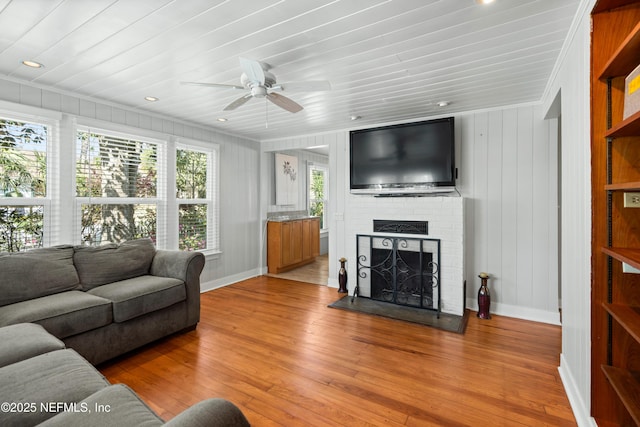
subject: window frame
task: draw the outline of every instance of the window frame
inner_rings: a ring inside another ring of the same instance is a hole
[[[310,214],[311,204],[315,201],[322,201],[323,205],[323,214],[321,220],[321,232],[325,232],[329,230],[329,227],[327,219],[327,208],[329,196],[328,194],[329,188],[329,165],[324,164],[308,162],[307,167],[307,210]],[[311,197],[312,174],[315,169],[322,172],[324,176],[323,185],[323,189],[324,199],[316,199]]]
[[[58,130],[60,115],[51,113],[35,108],[29,110],[23,109],[9,109],[3,108],[4,102],[0,102],[0,120],[11,121],[41,125],[47,129],[46,147],[44,151],[46,156],[45,195],[41,197],[0,197],[0,206],[14,207],[29,206],[42,206],[43,214],[42,238],[40,243],[41,247],[50,246],[56,242],[59,220],[58,206],[53,196],[60,192],[55,179],[58,174],[59,143]]]
[[[108,126],[97,126],[83,123],[74,125],[73,134],[73,159],[72,190],[74,201],[74,239],[77,244],[84,244],[82,237],[82,208],[83,204],[96,205],[108,205],[112,204],[127,205],[155,205],[156,211],[156,248],[167,248],[166,239],[166,199],[166,159],[167,141],[160,138],[143,135],[135,130],[126,131],[118,130]],[[77,196],[77,148],[78,136],[79,132],[84,132],[122,139],[133,140],[156,145],[156,168],[157,172],[156,183],[156,197],[107,197]]]
[[[208,202],[208,238],[211,243],[209,249],[199,251],[208,256],[221,253],[219,190],[220,180],[220,143],[174,136],[164,132],[49,110],[0,100],[0,117],[7,120],[39,124],[47,127],[47,157],[46,196],[34,198],[0,197],[0,205],[11,206],[43,206],[44,214],[42,233],[42,247],[60,244],[81,244],[81,205],[91,200],[91,204],[108,204],[113,203],[122,204],[123,198],[101,198],[98,203],[95,197],[78,197],[76,193],[76,149],[78,131],[102,134],[119,138],[133,139],[157,144],[157,190],[155,198],[128,198],[127,204],[155,204],[157,211],[156,231],[157,235],[156,248],[178,250],[177,233],[178,205],[189,201],[175,198],[175,148],[177,144],[184,148],[212,152],[212,161],[208,162],[208,193],[212,196]]]
[[[221,254],[220,244],[219,217],[219,181],[220,159],[220,149],[218,144],[212,143],[206,143],[195,140],[181,138],[176,141],[173,156],[173,182],[174,190],[173,194],[174,204],[173,209],[175,212],[175,227],[173,227],[176,241],[176,247],[179,248],[179,205],[196,204],[207,205],[207,247],[198,251],[206,255]],[[179,198],[177,195],[177,178],[177,162],[176,162],[178,150],[199,152],[207,154],[207,175],[206,194],[208,196],[204,199],[193,199]]]

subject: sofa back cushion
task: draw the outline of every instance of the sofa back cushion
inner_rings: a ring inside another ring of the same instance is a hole
[[[0,253],[0,306],[36,298],[69,290],[79,289],[79,279],[73,263],[74,247],[69,245],[63,245],[46,248],[42,248],[16,253]]]
[[[128,241],[120,244],[108,244],[96,247],[82,246],[76,246],[73,261],[78,273],[82,289],[87,290],[106,284],[148,274],[152,260],[155,254],[155,248],[153,243],[149,238]]]

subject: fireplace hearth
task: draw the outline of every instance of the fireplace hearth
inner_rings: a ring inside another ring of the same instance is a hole
[[[440,240],[436,239],[375,235],[357,235],[357,287],[364,296],[366,292],[371,299],[395,304],[436,311],[440,315]]]

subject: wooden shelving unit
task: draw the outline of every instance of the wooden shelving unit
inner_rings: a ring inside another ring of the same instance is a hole
[[[602,370],[616,392],[620,397],[623,404],[636,424],[640,426],[640,407],[637,400],[637,391],[640,386],[640,383],[637,378],[638,375],[623,369],[603,365]]]
[[[640,111],[631,116],[614,126],[608,131],[606,132],[605,137],[617,138],[622,137],[631,136],[635,136],[640,135]]]
[[[592,308],[591,312],[592,340],[592,361],[591,402],[592,414],[599,425],[640,425],[640,275],[623,272],[623,264],[640,270],[640,210],[623,207],[624,191],[640,191],[640,111],[623,120],[622,116],[624,101],[624,78],[640,64],[640,1],[618,0],[600,0],[592,11],[591,76],[592,221]]]
[[[640,249],[630,248],[605,247],[601,250],[606,254],[617,260],[628,264],[635,268],[640,269]]]

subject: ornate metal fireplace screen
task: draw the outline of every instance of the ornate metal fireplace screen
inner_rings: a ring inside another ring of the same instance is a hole
[[[367,293],[362,291],[370,288],[370,298],[395,304],[434,310],[440,313],[440,239],[434,239],[371,235],[357,235],[357,288],[360,294]]]

